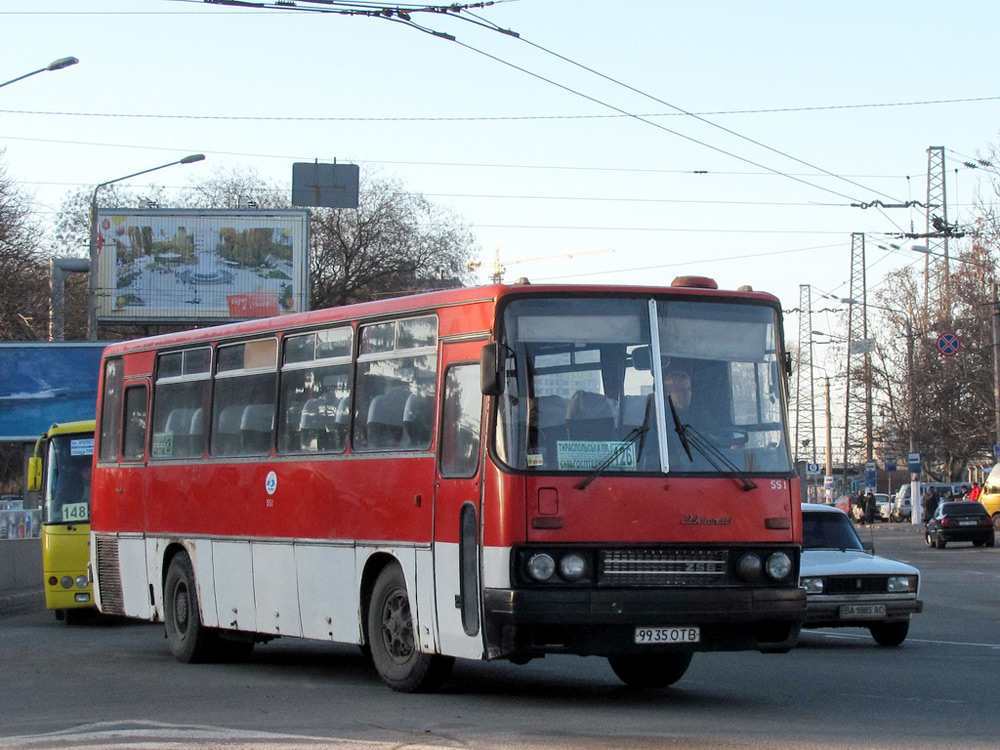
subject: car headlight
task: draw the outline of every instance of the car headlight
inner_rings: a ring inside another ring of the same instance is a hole
[[[580,555],[572,553],[561,556],[559,563],[559,573],[562,578],[569,582],[575,582],[580,580],[587,574],[587,565],[585,559]]]
[[[887,584],[887,591],[890,593],[914,593],[917,589],[918,576],[908,576],[902,575],[900,576],[889,576]]]
[[[775,552],[768,556],[765,568],[768,576],[772,579],[778,581],[788,578],[792,571],[792,561],[788,554],[780,552]]]
[[[808,577],[800,578],[800,586],[805,590],[807,594],[822,594],[824,591],[824,578]]]
[[[555,573],[555,562],[551,555],[544,553],[539,553],[531,556],[526,565],[528,575],[534,580],[541,582],[547,581]]]

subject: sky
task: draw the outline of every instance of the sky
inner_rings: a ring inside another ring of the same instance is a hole
[[[840,1],[836,3],[642,0],[514,0],[474,9],[471,15],[411,14],[414,23],[455,36],[448,40],[397,21],[339,14],[239,8],[173,0],[4,0],[1,9],[0,83],[72,55],[80,64],[0,87],[0,146],[7,175],[35,199],[40,217],[50,220],[67,193],[201,152],[206,160],[130,180],[136,191],[153,184],[173,190],[219,171],[253,169],[265,179],[290,186],[294,161],[358,163],[364,177],[392,178],[458,216],[473,232],[480,249],[479,281],[488,281],[498,256],[508,282],[524,275],[535,282],[667,285],[681,274],[712,276],[724,289],[746,285],[778,295],[787,311],[799,307],[800,285],[810,285],[815,328],[831,331],[838,323],[824,294],[848,296],[852,233],[865,233],[868,292],[879,289],[887,272],[925,260],[890,234],[925,230],[922,208],[862,209],[850,204],[926,202],[928,147],[944,147],[949,222],[963,223],[992,174],[962,165],[1000,142],[1000,97],[993,46],[979,30],[1000,28],[1000,2]],[[796,338],[798,322],[793,311],[785,320],[788,338]]]

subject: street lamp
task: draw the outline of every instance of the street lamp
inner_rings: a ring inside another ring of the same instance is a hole
[[[90,262],[88,309],[88,340],[96,341],[98,329],[97,314],[97,285],[99,244],[97,219],[98,211],[98,204],[97,199],[99,190],[103,187],[138,176],[180,164],[188,164],[204,160],[204,154],[192,154],[181,159],[97,184],[93,192],[90,209],[90,226],[89,261]]]
[[[80,61],[75,57],[63,57],[52,62],[47,66],[23,75],[0,84],[0,88],[42,72],[59,70],[76,64]]]

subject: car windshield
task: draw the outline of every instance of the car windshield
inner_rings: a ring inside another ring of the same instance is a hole
[[[803,533],[803,549],[814,549],[863,550],[862,544],[849,518],[844,513],[822,512],[807,512],[802,513]]]
[[[623,297],[615,298],[555,296],[515,299],[504,310],[500,340],[506,353],[504,391],[497,401],[496,452],[510,468],[536,472],[670,472],[735,475],[788,472],[791,466],[784,419],[785,381],[780,365],[778,313],[768,305],[724,302]]]

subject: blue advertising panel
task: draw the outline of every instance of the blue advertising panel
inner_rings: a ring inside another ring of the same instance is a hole
[[[31,343],[0,343],[0,441],[19,442],[33,441],[55,423],[95,418],[101,353],[108,342],[35,342]]]

